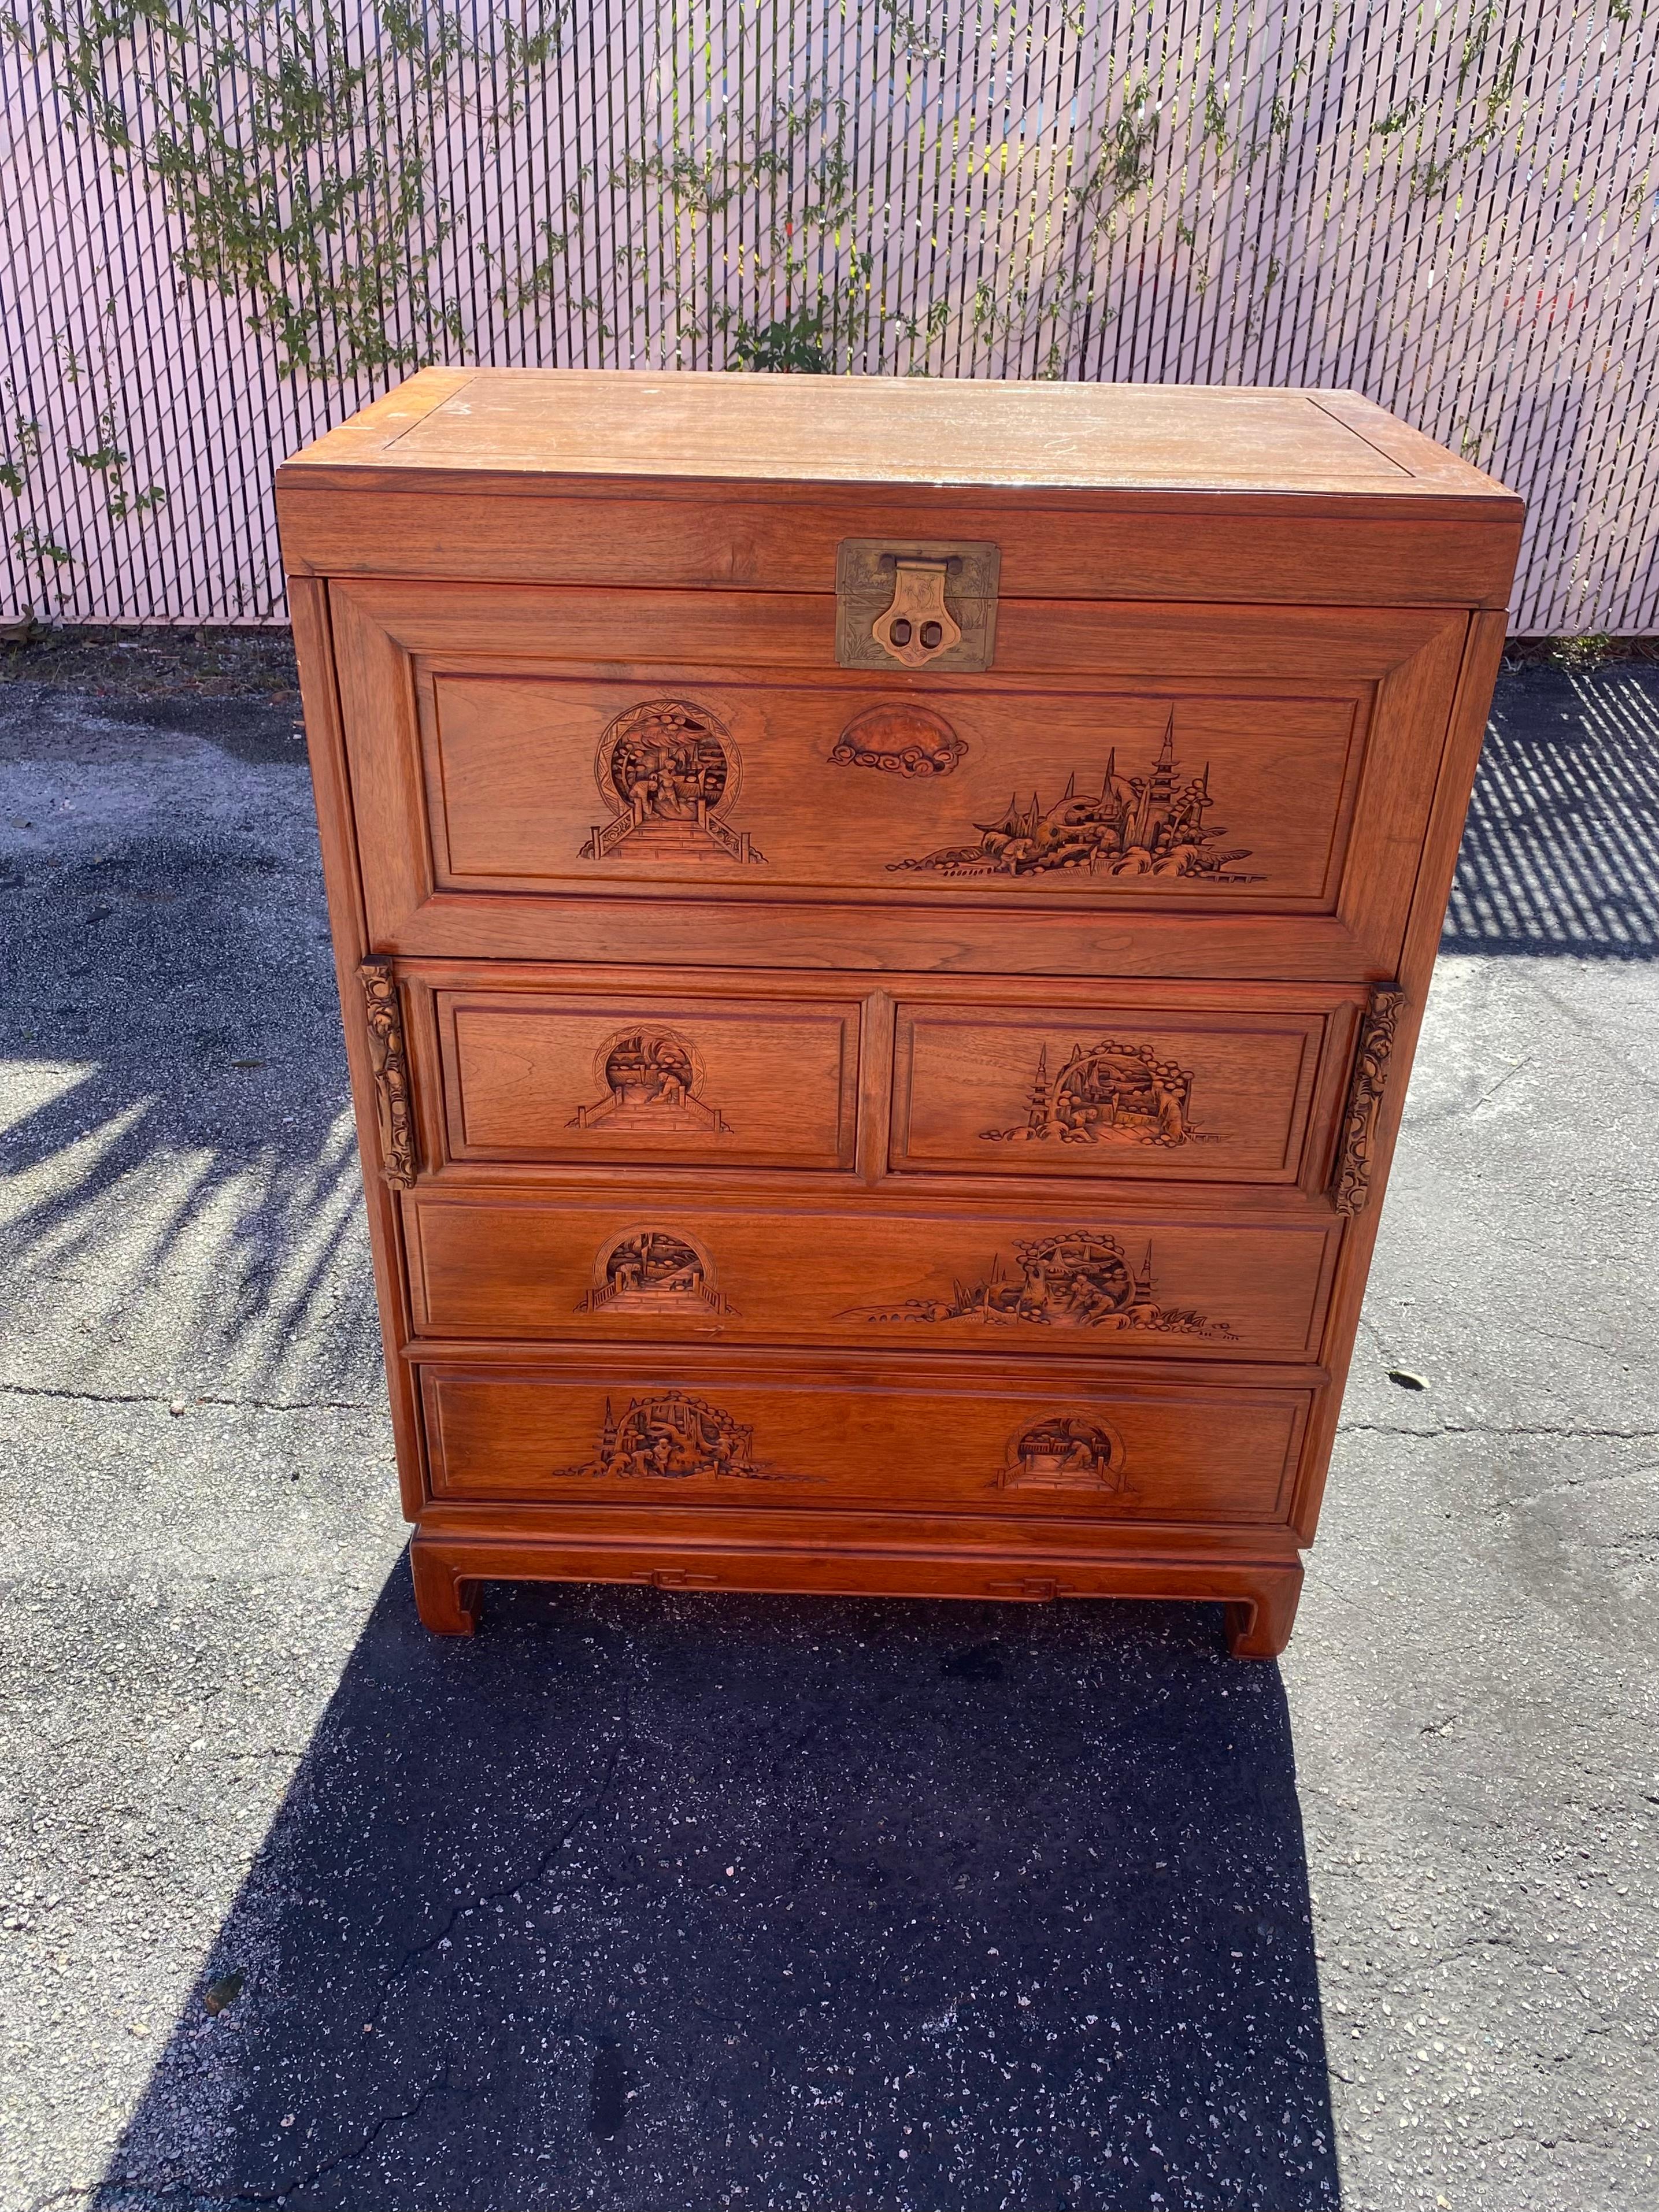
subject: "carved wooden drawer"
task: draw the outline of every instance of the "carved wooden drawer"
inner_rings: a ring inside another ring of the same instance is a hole
[[[773,994],[750,988],[740,995],[680,975],[620,977],[611,989],[576,973],[503,972],[492,985],[453,968],[426,970],[435,981],[410,980],[416,1085],[428,1109],[428,1158],[463,1164],[530,1163],[685,1167],[696,1174],[765,1167],[851,1172],[855,1158],[862,1006],[858,997],[836,998],[810,987]]]
[[[548,892],[608,885],[647,896],[665,885],[750,894],[784,888],[910,902],[973,896],[1018,906],[1133,902],[1146,910],[1200,899],[1204,910],[1325,911],[1335,900],[1371,714],[1371,682],[1320,680],[1096,680],[1024,690],[934,684],[923,700],[891,677],[798,683],[777,670],[744,683],[696,671],[663,683],[647,668],[613,682],[477,667],[446,667],[443,654],[414,659],[434,890]],[[1221,657],[1217,639],[1174,617],[1152,659]],[[1399,649],[1425,649],[1448,623],[1409,617]],[[566,611],[557,594],[533,611],[541,632],[556,635]],[[418,605],[388,610],[392,621],[419,620]]]
[[[573,1506],[643,1505],[946,1512],[1268,1525],[1287,1524],[1313,1389],[1228,1382],[1121,1381],[1060,1362],[1036,1371],[986,1361],[951,1369],[899,1360],[820,1366],[799,1358],[608,1361],[600,1370],[577,1357],[530,1368],[423,1365],[422,1379],[437,1497],[565,1501]]]
[[[1066,1004],[1016,1001],[983,988],[973,997],[900,997],[896,1009],[890,1170],[909,1175],[1318,1185],[1323,1182],[1364,994],[1241,986],[1222,993],[1190,986],[1127,987]]]
[[[425,1169],[477,1179],[502,1170],[683,1168],[700,1179],[762,1170],[1019,1182],[1036,1189],[1045,1181],[1321,1188],[1326,1179],[1365,993],[1352,987],[1053,984],[1039,1004],[1014,998],[1006,982],[908,978],[877,993],[860,976],[702,978],[673,969],[555,969],[541,963],[397,963]]]
[[[1415,702],[1455,681],[1468,623],[1439,610],[1278,610],[1242,625],[1231,609],[1050,605],[1035,629],[1009,618],[998,631],[997,670],[966,684],[895,669],[879,678],[832,668],[830,615],[811,601],[454,587],[351,581],[331,593],[332,620],[352,676],[341,697],[352,775],[392,801],[363,828],[360,850],[370,929],[378,944],[410,952],[752,965],[972,966],[990,972],[1352,976],[1396,964],[1438,760],[1416,741]],[[652,643],[653,656],[601,681],[583,668],[605,629]]]
[[[464,1633],[488,1577],[609,1577],[720,1589],[1200,1597],[1224,1602],[1233,1650],[1267,1655],[1288,1635],[1352,1353],[1377,1212],[1498,658],[1521,517],[1511,495],[1356,395],[854,379],[428,370],[278,471],[278,501],[342,985],[417,1603],[428,1626]]]
[[[1017,1212],[959,1204],[904,1214],[867,1203],[710,1206],[684,1188],[663,1183],[555,1206],[428,1196],[408,1210],[414,1327],[436,1338],[553,1338],[632,1343],[824,1344],[1022,1356],[1176,1354],[1185,1358],[1245,1356],[1305,1361],[1316,1356],[1340,1235],[1330,1213],[1295,1220],[1023,1208]]]

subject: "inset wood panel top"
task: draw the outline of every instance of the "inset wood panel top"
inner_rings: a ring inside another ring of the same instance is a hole
[[[283,465],[284,489],[346,470],[388,478],[507,473],[552,477],[1087,489],[1130,488],[1507,499],[1502,487],[1354,392],[950,380],[826,379],[688,372],[663,374],[582,370],[426,370]]]
[[[947,1388],[902,1362],[815,1370],[803,1364],[690,1365],[678,1370],[613,1359],[600,1376],[574,1364],[526,1374],[427,1366],[422,1375],[437,1498],[512,1498],[612,1506],[716,1504],[730,1508],[941,1510],[1238,1524],[1283,1522],[1311,1393],[1308,1389],[1248,1389],[1109,1382],[1063,1367],[1034,1371],[969,1370]]]
[[[448,1152],[454,1160],[571,1162],[850,1170],[854,1161],[860,1033],[859,1006],[787,1000],[703,998],[682,993],[649,997],[441,990],[435,994]]]

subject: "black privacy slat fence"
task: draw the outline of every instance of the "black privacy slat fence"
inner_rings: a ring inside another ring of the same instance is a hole
[[[274,462],[424,362],[1345,386],[1359,389],[1522,491],[1532,508],[1514,618],[1523,633],[1659,630],[1659,318],[1652,313],[1659,167],[1659,46],[1642,0],[1370,0],[1096,5],[1086,0],[37,0],[0,19],[0,197],[5,331],[0,511],[8,567],[0,612],[74,621],[267,622],[283,612],[270,494]]]

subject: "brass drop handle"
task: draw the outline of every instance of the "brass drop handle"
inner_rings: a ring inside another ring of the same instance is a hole
[[[948,562],[900,558],[896,562],[892,603],[873,623],[871,633],[880,647],[904,666],[919,667],[959,643],[963,634],[945,602]]]
[[[940,675],[985,671],[993,665],[1000,562],[1000,547],[989,541],[849,539],[841,541],[836,555],[836,658],[840,667],[892,672],[894,665],[915,672],[937,665]]]

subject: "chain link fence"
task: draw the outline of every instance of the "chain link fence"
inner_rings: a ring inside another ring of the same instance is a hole
[[[1091,0],[40,0],[0,21],[5,356],[0,489],[10,609],[66,621],[271,622],[283,613],[270,488],[275,462],[425,362],[1353,386],[1522,491],[1532,510],[1514,619],[1521,632],[1640,634],[1659,629],[1659,319],[1653,313],[1659,48],[1642,0],[1261,0],[1097,5]]]

